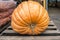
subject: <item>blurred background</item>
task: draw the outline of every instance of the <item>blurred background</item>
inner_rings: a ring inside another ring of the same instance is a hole
[[[11,15],[13,11],[17,6],[18,5],[22,2],[25,1],[29,1],[27,0],[0,0],[0,26],[5,25],[3,24],[7,24],[5,23],[9,21],[10,21],[11,17],[12,16],[8,16]],[[40,3],[40,4],[44,6],[44,7],[48,12],[51,20],[54,22],[58,29],[60,29],[60,0],[34,0],[32,1],[36,1]],[[5,9],[6,9],[6,10],[5,11]],[[8,10],[9,10],[9,11],[8,12]],[[6,20],[7,20],[8,21],[6,21]]]
[[[51,20],[53,20],[53,21],[59,30],[60,28],[60,0],[48,0],[48,4],[47,7],[48,5],[48,10]]]

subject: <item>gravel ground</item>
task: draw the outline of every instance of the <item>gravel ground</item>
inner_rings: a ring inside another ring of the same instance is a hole
[[[49,8],[49,14],[52,21],[53,19],[53,21],[59,30],[60,30],[60,8]]]

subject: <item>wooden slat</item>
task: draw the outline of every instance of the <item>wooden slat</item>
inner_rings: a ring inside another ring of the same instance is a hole
[[[20,35],[16,32],[12,30],[6,30],[4,31],[3,31],[1,35],[2,35],[5,36],[3,35],[8,36],[16,36]]]
[[[0,39],[3,40],[60,40],[60,36],[0,36]]]
[[[48,28],[46,29],[51,30],[57,30],[57,27],[55,26],[48,26]]]
[[[50,21],[49,26],[53,26],[56,25],[52,22],[54,21]]]
[[[5,30],[9,25],[10,27],[10,22],[8,22],[4,27],[3,25],[1,29],[0,27],[0,33]]]
[[[57,33],[59,31],[55,30],[46,30],[46,31],[42,33],[46,34],[53,33]]]
[[[15,31],[11,30],[6,30],[1,33],[17,33]]]
[[[10,28],[11,28],[11,26],[7,27]]]

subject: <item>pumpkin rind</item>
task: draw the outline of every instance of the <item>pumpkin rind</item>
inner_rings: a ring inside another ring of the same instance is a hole
[[[12,15],[11,25],[14,31],[19,32],[17,33],[24,34],[35,35],[40,34],[44,31],[46,31],[44,30],[48,27],[49,21],[49,17],[47,12],[38,2],[30,1],[27,1],[23,2],[20,4],[18,6],[14,11]]]

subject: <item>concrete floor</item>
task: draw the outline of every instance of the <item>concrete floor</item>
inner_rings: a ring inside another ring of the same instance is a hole
[[[50,19],[53,20],[53,21],[59,30],[60,30],[60,8],[49,8],[48,12],[49,10]]]

